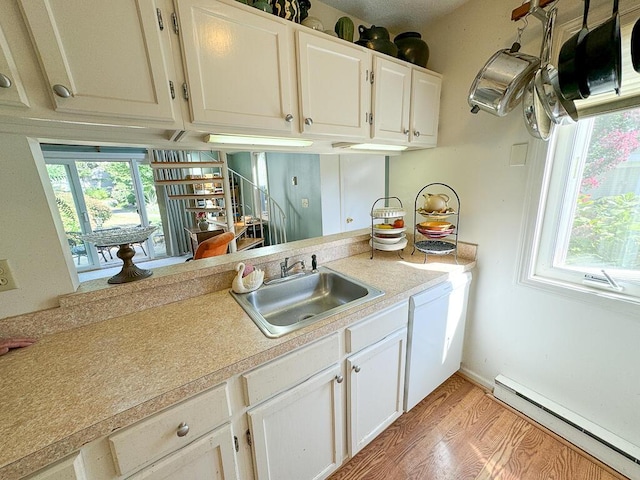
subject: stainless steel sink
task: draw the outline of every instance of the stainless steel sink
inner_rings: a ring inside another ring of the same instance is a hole
[[[351,307],[371,300],[384,294],[381,290],[325,267],[320,267],[317,272],[294,277],[262,286],[258,290],[245,294],[230,293],[267,337],[276,338]]]

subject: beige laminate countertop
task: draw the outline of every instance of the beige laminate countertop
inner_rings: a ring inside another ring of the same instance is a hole
[[[73,452],[84,444],[137,421],[162,409],[307,343],[330,333],[445,280],[450,273],[466,271],[476,266],[474,261],[462,259],[456,265],[451,256],[431,257],[429,263],[423,264],[424,255],[405,255],[402,261],[395,252],[376,252],[373,260],[365,253],[329,262],[325,266],[359,279],[385,291],[383,296],[277,339],[266,338],[235,301],[226,289],[46,336],[29,348],[13,351],[0,358],[0,378],[2,382],[0,397],[0,478],[7,480],[17,479]]]

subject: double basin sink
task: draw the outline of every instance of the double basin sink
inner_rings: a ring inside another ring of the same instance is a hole
[[[252,292],[243,294],[230,293],[267,337],[276,338],[357,305],[367,302],[384,294],[384,292],[353,278],[325,267],[320,267],[316,272],[284,278],[272,283],[264,285]]]

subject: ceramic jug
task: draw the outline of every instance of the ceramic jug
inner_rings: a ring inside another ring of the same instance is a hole
[[[445,194],[428,194],[422,195],[425,197],[424,210],[429,213],[436,212],[444,212],[448,207],[449,196]]]

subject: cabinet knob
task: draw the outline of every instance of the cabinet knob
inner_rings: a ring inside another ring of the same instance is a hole
[[[189,431],[189,427],[185,422],[181,422],[176,432],[178,437],[183,437],[187,435]]]
[[[415,137],[419,137],[420,136],[420,132],[416,130],[415,132],[414,130],[414,135]]]
[[[12,84],[11,79],[7,76],[1,73],[0,74],[0,88],[10,88]]]
[[[357,365],[353,367],[353,370],[357,373],[359,373],[361,371],[361,367]]]
[[[304,122],[306,125],[310,126],[314,123],[313,122],[312,118],[308,117],[306,117]]]
[[[410,131],[409,129],[404,129],[403,133],[404,135],[408,135]]]
[[[63,85],[59,84],[57,84],[52,87],[55,94],[62,98],[68,98],[72,95],[69,89]]]
[[[353,222],[353,218],[349,217],[346,219],[346,223],[351,223]]]
[[[285,121],[289,123],[291,123],[292,122],[294,118],[292,114],[287,114],[285,117]]]
[[[345,378],[341,375],[337,375],[335,378],[336,382],[338,383],[342,383],[344,379]]]

